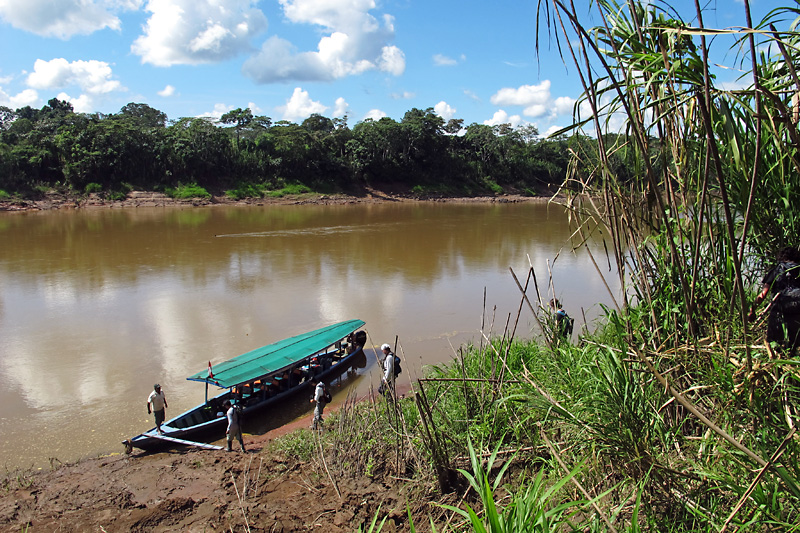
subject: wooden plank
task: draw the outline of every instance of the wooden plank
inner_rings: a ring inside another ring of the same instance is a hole
[[[222,450],[223,447],[211,444],[197,442],[193,441],[185,440],[158,434],[154,432],[146,434],[150,437],[159,439],[179,444],[199,447],[204,449],[217,450]]]

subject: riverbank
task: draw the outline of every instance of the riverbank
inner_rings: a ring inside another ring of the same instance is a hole
[[[0,531],[120,532],[155,531],[271,531],[278,532],[301,531],[351,532],[374,515],[378,508],[400,522],[404,521],[406,500],[390,480],[364,477],[342,480],[334,487],[325,474],[312,464],[269,451],[267,444],[248,439],[248,453],[186,449],[156,454],[112,455],[61,466],[51,471],[14,473],[3,481],[3,493],[0,497]],[[395,531],[392,526],[383,531]]]
[[[151,207],[197,207],[219,205],[330,205],[363,204],[389,202],[416,202],[420,201],[476,203],[512,203],[549,200],[550,196],[528,196],[512,193],[493,196],[473,196],[419,195],[391,190],[368,189],[358,195],[309,193],[276,197],[233,199],[224,195],[213,196],[207,199],[203,198],[181,199],[172,198],[163,193],[150,191],[131,191],[124,200],[109,200],[98,194],[74,195],[51,191],[35,199],[22,199],[0,200],[0,211],[43,211],[57,209],[109,209]]]
[[[306,417],[263,435],[245,435],[247,453],[229,452],[186,447],[158,453],[146,453],[136,449],[130,456],[120,452],[67,464],[54,463],[49,470],[8,470],[0,481],[0,531],[126,532],[178,531],[185,532],[260,531],[279,532],[302,531],[351,532],[370,522],[380,508],[381,517],[388,516],[384,531],[405,530],[407,504],[428,517],[428,503],[407,500],[408,486],[384,472],[375,471],[371,476],[339,477],[335,483],[319,461],[298,458],[275,444],[276,440],[293,432],[302,440],[314,440],[316,435],[305,429],[308,421]],[[342,406],[338,401],[328,414],[328,418]],[[324,439],[313,446],[325,446]]]

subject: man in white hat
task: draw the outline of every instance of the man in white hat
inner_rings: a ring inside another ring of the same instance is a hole
[[[384,343],[381,347],[381,349],[384,355],[383,366],[384,372],[382,378],[382,383],[379,391],[391,400],[394,398],[395,370],[395,356],[389,344]]]
[[[148,398],[147,405],[148,414],[151,414],[151,404],[152,406],[152,413],[154,413],[155,421],[158,434],[163,434],[161,426],[165,419],[165,408],[168,407],[164,392],[161,390],[161,386],[155,383],[153,392],[151,392]]]

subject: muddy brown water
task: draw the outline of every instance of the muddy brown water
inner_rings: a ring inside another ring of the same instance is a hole
[[[47,467],[52,458],[63,462],[122,450],[121,441],[153,426],[145,404],[154,383],[160,382],[168,398],[168,419],[203,401],[203,385],[184,378],[212,364],[292,335],[351,318],[365,319],[370,345],[398,342],[404,361],[403,381],[420,376],[423,366],[448,361],[463,342],[481,342],[480,329],[500,333],[520,307],[520,294],[508,268],[513,268],[523,284],[530,260],[536,270],[541,291],[547,291],[548,271],[552,271],[555,292],[575,319],[575,336],[588,320],[588,328],[612,300],[585,251],[572,252],[567,214],[558,206],[532,202],[512,204],[396,203],[327,206],[220,206],[196,208],[152,208],[0,213],[0,467]],[[349,390],[363,395],[379,380],[373,356],[367,366],[336,389],[340,401]],[[275,418],[274,425],[310,415],[310,405],[299,401],[289,413]],[[529,310],[523,309],[516,336],[530,337],[536,326]],[[271,423],[262,421],[256,431],[266,431]]]

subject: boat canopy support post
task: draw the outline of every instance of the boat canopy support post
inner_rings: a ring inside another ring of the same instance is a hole
[[[205,384],[205,403],[208,404],[208,381],[206,381]]]

